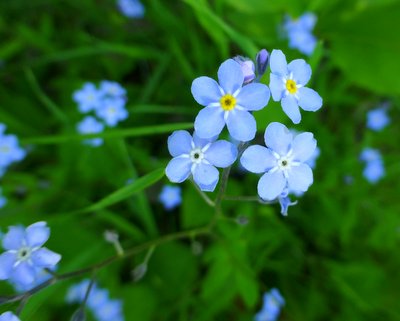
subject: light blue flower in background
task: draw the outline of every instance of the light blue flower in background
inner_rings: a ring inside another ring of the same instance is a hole
[[[117,0],[117,3],[118,7],[122,14],[129,18],[141,18],[143,17],[145,12],[145,8],[142,3],[138,0]]]
[[[98,306],[93,310],[93,314],[94,314],[98,321],[122,321],[124,320],[122,308],[122,301],[118,300],[109,300]]]
[[[6,135],[4,134],[6,127],[4,124],[0,124],[1,125],[0,136],[0,176],[3,174],[8,166],[15,162],[21,161],[26,155],[26,151],[19,146],[18,138],[14,135]]]
[[[9,279],[12,284],[20,284],[23,286],[28,286],[35,282],[37,275],[37,269],[52,268],[60,261],[61,257],[60,255],[49,250],[43,246],[50,236],[50,230],[47,226],[46,222],[39,222],[29,226],[25,229],[20,226],[13,226],[9,227],[9,231],[5,234],[2,240],[3,248],[7,251],[0,255],[0,280],[5,280]]]
[[[181,190],[182,189],[178,186],[167,185],[163,186],[162,190],[159,196],[159,201],[163,204],[165,209],[167,210],[171,210],[180,205],[182,201]]]
[[[313,53],[317,43],[317,38],[311,33],[314,27],[317,20],[316,14],[311,13],[305,13],[297,19],[291,19],[290,17],[286,17],[286,20],[284,24],[284,28],[286,33],[289,40],[289,46],[290,48],[299,50],[302,53],[309,56]]]
[[[365,162],[366,166],[363,171],[363,175],[369,182],[374,184],[378,182],[382,178],[385,176],[385,170],[384,165],[381,154],[377,149],[365,148],[360,155],[360,160]]]
[[[20,321],[20,319],[11,312],[9,311],[5,312],[0,315],[0,321]]]
[[[99,90],[101,95],[106,97],[115,98],[122,98],[126,96],[126,91],[119,83],[111,81],[106,80],[102,80],[100,84]]]
[[[387,114],[387,108],[385,107],[380,107],[382,108],[377,108],[372,110],[367,113],[367,127],[372,130],[376,131],[380,131],[384,128],[390,123],[390,119]]]
[[[249,141],[255,137],[256,129],[256,122],[253,115],[249,112],[262,109],[268,103],[270,96],[270,91],[266,85],[258,83],[252,83],[242,87],[244,80],[243,72],[239,64],[232,59],[228,59],[219,66],[218,75],[219,83],[208,77],[201,77],[197,78],[193,81],[191,89],[194,99],[201,105],[205,106],[196,117],[194,126],[196,132],[199,137],[207,139],[219,135],[226,124],[229,132],[232,137],[239,141]]]
[[[302,59],[297,59],[287,64],[285,55],[279,50],[273,50],[270,57],[270,66],[271,70],[270,79],[270,87],[272,96],[274,101],[281,101],[281,103],[283,110],[292,121],[297,125],[301,120],[301,116],[299,106],[304,110],[309,111],[316,111],[322,107],[322,99],[318,93],[312,89],[305,87],[311,77],[311,67]]]
[[[106,123],[109,127],[115,127],[119,122],[124,120],[128,117],[128,113],[125,107],[125,103],[126,103],[125,99],[121,98],[105,98],[102,102],[101,106],[96,110],[96,115]]]
[[[313,182],[313,175],[310,166],[306,163],[314,153],[316,146],[316,141],[313,136],[313,134],[308,132],[302,133],[293,138],[293,136],[287,128],[282,124],[274,122],[268,125],[264,136],[266,147],[258,145],[254,145],[247,148],[242,155],[240,161],[244,168],[253,173],[264,173],[258,183],[258,193],[261,198],[265,200],[270,201],[280,196],[287,187],[291,191],[296,191],[305,192]]]
[[[187,131],[179,130],[171,134],[168,139],[168,148],[170,153],[173,158],[168,164],[166,168],[166,174],[170,181],[176,183],[184,182],[191,174],[195,183],[199,186],[202,191],[213,191],[218,183],[219,177],[219,172],[216,167],[224,168],[233,164],[237,156],[237,150],[236,146],[229,142],[224,140],[220,140],[216,141],[216,137],[209,139],[203,139],[199,137],[194,132],[193,137]]]
[[[363,162],[368,162],[381,161],[382,159],[381,152],[380,154],[379,150],[371,148],[364,148],[361,153],[360,156],[360,160],[365,161]]]
[[[86,116],[81,122],[77,124],[77,131],[82,134],[94,134],[103,132],[104,128],[104,125],[91,116]],[[103,139],[101,138],[92,138],[94,139],[90,139],[84,140],[84,143],[92,146],[95,147],[99,146],[103,144]]]
[[[278,319],[281,309],[285,305],[285,301],[278,289],[274,288],[269,292],[265,293],[263,299],[263,305],[261,311],[257,313],[255,317],[255,321],[275,321]]]
[[[83,85],[83,87],[73,93],[73,100],[78,104],[78,108],[80,112],[85,113],[95,110],[101,105],[102,94],[96,87],[93,83],[88,82]]]

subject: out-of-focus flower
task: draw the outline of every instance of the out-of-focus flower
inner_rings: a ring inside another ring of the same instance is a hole
[[[143,4],[138,0],[117,0],[117,3],[118,7],[122,14],[129,18],[141,18],[143,17],[145,12],[145,8]]]
[[[107,98],[102,101],[101,105],[96,111],[96,115],[106,123],[109,127],[115,127],[120,121],[124,120],[128,117],[128,113],[125,108],[125,99],[121,98]]]
[[[5,312],[0,315],[0,321],[20,321],[20,319],[11,312],[9,311]]]
[[[364,176],[369,182],[374,184],[378,182],[385,174],[385,170],[384,165],[381,154],[377,149],[365,148],[360,155],[360,160],[365,162],[366,166],[363,171]]]
[[[255,317],[255,321],[275,321],[278,319],[282,306],[284,306],[285,302],[284,298],[283,298],[278,289],[274,288],[269,292],[265,293],[263,299],[263,305],[261,311],[257,313]]]
[[[104,125],[91,116],[86,116],[81,122],[77,124],[77,131],[82,134],[92,134],[99,133],[103,132],[104,128]],[[93,139],[88,139],[84,140],[84,143],[92,146],[95,147],[99,146],[103,144],[103,139],[101,138],[91,138]]]
[[[8,166],[15,162],[21,161],[26,155],[25,150],[20,147],[18,139],[16,136],[11,134],[7,135],[5,133],[6,127],[4,124],[0,124],[0,176],[2,176]]]
[[[390,119],[387,114],[387,107],[381,107],[372,110],[367,113],[367,127],[372,130],[376,131],[380,131],[384,128],[390,123]]]
[[[286,33],[289,40],[289,46],[290,48],[299,50],[302,53],[309,56],[313,53],[317,43],[317,38],[311,33],[314,27],[317,20],[317,18],[315,14],[309,12],[304,14],[297,19],[293,19],[287,16],[284,23],[284,29]]]
[[[73,93],[73,100],[78,104],[78,108],[80,112],[85,113],[95,110],[101,105],[101,93],[96,87],[93,83],[88,82],[84,84],[82,88],[78,90]]]
[[[182,199],[181,194],[181,188],[178,186],[164,185],[166,186],[163,186],[162,190],[159,196],[159,201],[163,204],[165,209],[170,210],[174,209],[176,207],[181,204]]]
[[[99,90],[101,95],[107,98],[122,98],[126,95],[126,91],[119,83],[112,81],[106,80],[102,80],[104,81],[101,81]]]

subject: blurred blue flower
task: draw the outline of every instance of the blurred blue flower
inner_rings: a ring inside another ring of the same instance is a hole
[[[380,154],[379,150],[371,148],[364,148],[361,153],[360,156],[360,160],[365,161],[363,162],[368,162],[381,161],[382,159],[381,152]]]
[[[380,131],[390,123],[390,119],[387,114],[387,108],[385,107],[380,107],[382,108],[377,108],[372,110],[367,113],[367,127],[372,130],[376,131]]]
[[[374,184],[378,182],[385,174],[385,170],[381,154],[378,150],[370,148],[365,148],[360,155],[360,160],[365,162],[366,166],[363,171],[363,175],[369,182]]]
[[[266,129],[264,138],[267,148],[259,145],[254,145],[247,148],[244,152],[240,160],[244,168],[253,173],[265,173],[260,179],[258,185],[258,194],[263,199],[269,201],[279,197],[286,188],[292,191],[296,191],[305,192],[313,182],[313,176],[312,171],[307,162],[314,152],[316,147],[316,141],[311,133],[307,132],[299,134],[295,138],[283,124],[272,122]]]
[[[20,147],[18,139],[15,135],[10,135],[12,134],[6,135],[5,133],[6,127],[4,124],[0,124],[0,178],[4,173],[8,166],[15,162],[20,161],[26,156],[25,150]]]
[[[239,141],[249,141],[255,137],[256,129],[256,122],[253,116],[250,112],[262,109],[268,103],[270,96],[270,91],[266,85],[258,83],[252,83],[242,87],[244,80],[244,76],[240,65],[231,58],[222,63],[218,71],[219,84],[214,80],[208,77],[201,77],[197,78],[193,81],[191,89],[194,99],[201,105],[205,106],[196,117],[194,126],[196,132],[199,137],[207,139],[219,135],[226,124],[229,132],[233,138]]]
[[[224,168],[233,164],[237,156],[237,150],[236,146],[229,142],[224,140],[220,140],[216,141],[216,137],[209,139],[203,139],[199,137],[194,132],[193,137],[186,131],[180,130],[171,134],[168,139],[168,149],[173,158],[168,164],[166,168],[166,174],[170,181],[176,183],[180,183],[184,181],[191,175],[196,183],[202,191],[213,191],[215,188],[219,179],[219,172],[214,166]]]
[[[284,306],[285,302],[284,298],[281,295],[278,289],[274,288],[269,292],[265,293],[263,299],[263,305],[261,311],[257,313],[255,317],[255,321],[274,321],[278,319],[282,306]]]
[[[313,53],[317,43],[317,39],[315,37],[312,33],[314,27],[317,19],[314,13],[305,13],[297,19],[291,19],[290,17],[286,17],[286,20],[284,24],[284,28],[286,33],[289,40],[289,47],[293,49],[298,49],[302,53],[309,56]]]
[[[322,99],[318,93],[312,89],[305,87],[311,76],[311,67],[302,59],[297,59],[287,64],[285,55],[279,50],[273,50],[270,59],[270,66],[271,70],[270,79],[270,87],[272,96],[274,101],[281,101],[281,103],[283,110],[292,121],[296,124],[300,123],[301,117],[299,106],[304,110],[309,111],[316,111],[322,107]]]
[[[181,193],[181,188],[178,186],[164,185],[166,186],[163,186],[162,190],[159,196],[159,200],[163,205],[165,209],[170,210],[174,209],[176,207],[181,204],[182,200]]]
[[[5,312],[0,315],[0,321],[20,321],[20,319],[11,312],[9,311]]]
[[[145,8],[142,3],[138,0],[117,0],[117,4],[122,14],[129,18],[141,18],[143,17],[145,12]]]
[[[128,117],[128,113],[125,108],[125,99],[121,98],[105,98],[102,102],[101,106],[96,110],[96,115],[106,123],[109,127],[115,127],[120,121],[124,120]]]
[[[77,90],[73,94],[73,100],[78,104],[78,108],[80,112],[85,113],[95,110],[101,105],[102,94],[96,87],[93,83],[88,82],[83,85],[82,89]]]
[[[0,186],[0,208],[4,207],[6,205],[7,201],[7,200],[2,194],[2,189]]]
[[[106,97],[113,98],[122,98],[126,95],[126,91],[119,83],[111,81],[106,80],[102,80],[104,81],[101,81],[99,90],[101,95]]]
[[[81,122],[77,124],[77,131],[82,134],[90,134],[101,133],[104,129],[104,125],[91,116],[86,116]],[[103,144],[103,139],[101,138],[92,138],[94,139],[90,139],[84,140],[84,143],[92,146],[95,147],[99,146]]]
[[[29,226],[25,229],[20,226],[13,226],[9,227],[9,231],[5,234],[2,240],[3,246],[6,252],[0,255],[0,280],[4,280],[9,279],[12,284],[21,284],[21,286],[28,286],[35,282],[37,275],[37,269],[52,268],[60,261],[61,257],[60,255],[49,250],[43,246],[50,236],[50,230],[47,226],[46,222],[38,222]]]

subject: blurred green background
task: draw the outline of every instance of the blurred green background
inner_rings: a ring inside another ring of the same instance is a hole
[[[325,99],[322,109],[315,113],[302,112],[302,124],[293,127],[278,103],[271,101],[265,109],[256,113],[259,134],[255,142],[261,142],[267,123],[278,120],[295,129],[314,132],[321,152],[314,174],[314,183],[296,206],[290,208],[288,217],[281,217],[278,205],[227,202],[223,204],[224,219],[218,221],[213,236],[170,242],[156,248],[143,279],[133,283],[131,272],[143,259],[145,252],[109,266],[98,273],[99,284],[110,290],[113,297],[123,299],[125,320],[136,320],[251,320],[261,306],[263,293],[273,287],[279,288],[286,301],[280,320],[294,321],[339,320],[359,321],[400,320],[400,257],[397,253],[400,245],[400,138],[400,62],[400,2],[395,0],[270,0],[143,0],[146,11],[143,19],[128,19],[119,12],[114,0],[0,0],[0,121],[8,126],[7,132],[16,134],[28,152],[26,159],[12,167],[0,182],[9,204],[0,211],[1,229],[4,233],[9,225],[46,220],[53,231],[47,247],[63,255],[58,271],[62,273],[84,267],[114,255],[114,248],[103,240],[103,230],[112,229],[118,232],[123,246],[128,248],[167,234],[206,224],[213,214],[189,182],[183,183],[183,204],[173,212],[166,212],[157,199],[166,178],[111,205],[83,213],[76,213],[124,186],[129,179],[135,179],[165,166],[170,160],[165,140],[175,127],[189,128],[200,108],[191,96],[190,87],[194,78],[204,75],[214,77],[221,62],[236,55],[252,57],[262,48],[283,50],[289,59],[304,58],[314,68],[310,85]],[[106,130],[104,146],[91,149],[76,138],[75,125],[81,118],[71,94],[86,81],[97,83],[104,79],[120,82],[127,89],[129,118],[115,129]],[[22,321],[68,321],[76,307],[65,304],[66,289],[78,279],[58,283],[33,296],[22,312]],[[314,33],[319,40],[317,51],[308,58],[288,48],[287,41],[278,34],[285,15],[298,16],[307,11],[313,11],[318,18]],[[372,186],[362,175],[363,165],[357,158],[364,147],[378,148],[382,153],[387,175],[378,183]],[[257,176],[234,170],[228,185],[227,195],[256,195]],[[391,124],[380,133],[366,129],[366,113],[384,101],[390,102]],[[143,134],[132,129],[165,124],[160,133]],[[2,281],[0,294],[12,294],[12,288]],[[235,223],[238,216],[247,216],[248,225]],[[203,249],[200,254],[192,249],[200,244]],[[11,309],[16,305],[5,305],[1,311]],[[270,83],[267,74],[261,82]]]

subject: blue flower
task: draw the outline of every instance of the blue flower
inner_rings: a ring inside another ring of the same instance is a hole
[[[77,131],[82,134],[90,134],[101,133],[104,129],[104,125],[96,120],[95,118],[91,116],[86,116],[81,122],[77,124]],[[103,144],[103,139],[101,138],[92,138],[94,139],[90,139],[84,140],[84,143],[92,146],[95,147],[99,146]]]
[[[297,19],[292,19],[288,16],[284,24],[284,28],[286,32],[289,39],[289,47],[294,49],[298,49],[302,53],[309,56],[313,53],[317,43],[317,39],[315,37],[312,33],[314,27],[317,19],[313,13],[305,13]]]
[[[376,131],[380,131],[390,123],[390,120],[387,114],[387,108],[383,107],[379,108],[377,108],[372,110],[367,113],[367,127],[372,130]]]
[[[231,143],[224,140],[215,141],[216,137],[209,139],[203,139],[199,137],[194,132],[193,137],[186,131],[180,130],[173,133],[168,139],[168,149],[173,158],[168,164],[166,168],[166,174],[170,181],[176,183],[180,183],[184,181],[191,175],[198,186],[204,191],[213,191],[215,188],[219,179],[219,172],[214,166],[224,168],[233,164],[237,156],[237,148]]]
[[[124,320],[122,306],[122,302],[119,300],[109,300],[103,304],[99,305],[93,312],[98,321],[122,321]]]
[[[128,116],[128,113],[125,108],[125,99],[121,98],[107,98],[103,100],[103,101],[100,107],[96,111],[96,115],[105,122],[108,126],[113,127],[117,125],[119,121],[125,120]]]
[[[360,156],[360,160],[366,162],[366,166],[363,171],[363,175],[369,182],[374,184],[378,182],[381,178],[385,176],[385,170],[381,154],[378,150],[370,148],[365,148],[362,152]]]
[[[145,8],[142,3],[138,0],[118,0],[117,4],[122,14],[129,18],[139,18],[143,17],[145,12]]]
[[[269,292],[265,293],[263,299],[263,306],[260,312],[257,313],[255,317],[255,321],[274,321],[278,319],[282,306],[284,306],[285,302],[284,298],[281,295],[278,289],[274,288]]]
[[[5,312],[0,315],[0,321],[20,321],[20,319],[11,312],[9,311]]]
[[[280,50],[273,50],[270,59],[270,66],[271,70],[270,79],[270,87],[272,96],[274,101],[281,101],[281,103],[283,110],[296,125],[300,122],[301,118],[299,107],[307,111],[316,111],[322,107],[322,99],[317,92],[312,89],[305,87],[311,76],[311,67],[302,59],[297,59],[287,64],[285,56]]]
[[[50,231],[45,222],[39,222],[29,226],[25,229],[19,226],[13,226],[9,227],[9,231],[4,236],[2,242],[6,252],[0,255],[0,280],[4,280],[8,279],[14,284],[20,284],[23,286],[28,286],[34,282],[37,277],[37,269],[52,268],[60,261],[61,257],[60,255],[49,250],[43,246],[50,236]]]
[[[73,93],[73,100],[78,104],[78,108],[80,112],[85,113],[95,110],[100,106],[101,102],[102,94],[96,87],[93,83],[88,82],[83,85],[82,89],[78,90]]]
[[[254,111],[262,109],[268,103],[270,96],[270,91],[266,85],[258,83],[252,83],[242,87],[244,80],[244,76],[240,65],[231,58],[222,63],[218,71],[219,84],[214,80],[208,77],[201,77],[197,78],[193,81],[191,89],[194,99],[201,105],[205,106],[196,117],[194,126],[196,132],[199,137],[207,139],[219,135],[226,124],[229,132],[233,138],[239,141],[249,141],[255,137],[256,129],[256,122],[253,116],[249,111]]]
[[[120,98],[126,96],[126,91],[119,83],[111,81],[105,80],[104,80],[100,83],[100,87],[99,89],[100,93],[106,97],[116,98]]]
[[[0,171],[2,175],[8,166],[15,162],[20,161],[26,156],[25,150],[20,147],[18,139],[15,135],[4,135],[5,128],[6,128],[4,124],[0,124],[1,125],[0,134]]]
[[[181,194],[181,188],[177,186],[166,185],[164,186],[163,186],[162,190],[159,196],[159,201],[164,205],[165,209],[170,210],[174,209],[176,207],[181,204],[182,199]]]
[[[313,177],[312,170],[306,162],[314,153],[316,146],[316,141],[311,133],[307,132],[299,134],[294,138],[287,128],[283,124],[272,122],[266,129],[264,138],[267,148],[259,145],[254,145],[247,148],[244,152],[240,160],[244,168],[253,173],[265,173],[260,179],[258,185],[258,194],[263,199],[269,201],[279,197],[286,188],[292,191],[296,191],[305,192],[313,182]]]

